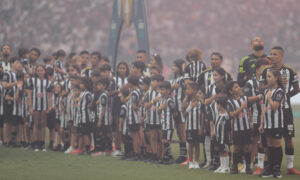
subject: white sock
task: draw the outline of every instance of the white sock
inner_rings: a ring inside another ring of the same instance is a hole
[[[225,156],[227,157],[224,157],[224,168],[229,169],[230,169],[229,160],[229,156]]]
[[[205,137],[204,146],[206,155],[207,163],[210,163],[211,161],[211,150],[210,152],[211,144],[211,140],[209,136],[207,136]]]
[[[258,153],[257,155],[258,159],[258,167],[262,168],[263,170],[264,166],[264,156],[266,156],[262,153]]]
[[[220,166],[221,168],[225,168],[225,157],[220,157]]]
[[[287,168],[289,169],[294,167],[294,155],[286,155],[287,163]]]

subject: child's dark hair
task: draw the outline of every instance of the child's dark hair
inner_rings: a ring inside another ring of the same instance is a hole
[[[121,90],[121,94],[125,97],[129,96],[130,92],[129,89],[125,89],[125,88]]]
[[[281,79],[282,81],[282,77],[280,71],[278,69],[272,68],[272,70],[271,68],[269,72],[271,72],[274,76],[275,77],[277,78],[277,82],[278,86],[282,88],[284,91],[285,89],[283,85]]]
[[[81,85],[82,83],[85,87],[87,91],[88,90],[90,92],[94,91],[93,90],[93,83],[90,77],[86,76],[84,77],[82,77],[81,80]]]
[[[216,90],[216,94],[225,93],[226,93],[225,86],[226,85],[217,85],[216,88],[215,92]]]
[[[144,77],[142,81],[142,83],[148,85],[149,87],[151,80],[149,77]]]
[[[169,81],[162,81],[159,86],[159,88],[164,88],[168,90],[172,89],[171,88],[171,85]]]
[[[127,78],[129,74],[129,68],[127,63],[125,62],[119,62],[117,66],[117,76],[119,76],[119,74],[118,70],[120,65],[124,65],[126,68],[126,74],[125,74]]]
[[[265,65],[269,65],[268,61],[263,58],[259,58],[256,60],[255,67],[256,71],[258,69],[262,66]]]
[[[100,68],[100,72],[107,71],[111,71],[111,66],[108,64],[103,64]]]
[[[74,76],[75,75],[69,77],[70,81],[72,79],[77,79],[75,80],[80,79],[80,77],[76,75]]]
[[[55,58],[58,59],[60,57],[65,57],[66,55],[65,51],[61,49],[59,50],[55,53]]]
[[[181,76],[185,75],[184,74],[183,69],[183,64],[185,64],[185,61],[182,59],[176,59],[173,63],[179,70],[179,71],[176,75],[175,73],[175,78]]]
[[[145,68],[145,64],[142,62],[140,61],[136,61],[131,64],[134,66],[138,69],[140,69],[141,73],[143,72]]]
[[[153,65],[155,66],[151,66],[150,69],[151,70],[156,70],[160,75],[161,71],[161,68],[157,67],[159,66]]]
[[[199,88],[198,84],[194,82],[191,82],[187,84],[187,87],[191,87],[193,90],[198,91],[199,89]]]
[[[228,82],[227,82],[225,86],[226,93],[229,97],[233,96],[230,94],[230,92],[232,89],[235,83],[236,85],[237,83],[237,81],[230,81]]]
[[[156,63],[159,67],[161,69],[163,69],[163,62],[161,56],[155,53],[155,54],[152,55],[152,56],[154,59]]]
[[[222,80],[225,85],[226,81],[225,79],[226,71],[221,67],[217,67],[217,68],[212,71],[218,72],[217,73],[221,76],[223,76],[223,79]]]
[[[20,58],[24,58],[25,54],[29,53],[30,52],[29,49],[25,48],[19,48],[18,50],[18,54]]]
[[[79,85],[75,85],[71,88],[80,90],[80,86]]]
[[[110,80],[106,78],[101,78],[98,82],[97,80],[97,84],[101,84],[105,86],[107,88],[105,88],[106,90],[109,85],[110,81]]]
[[[10,63],[12,64],[17,61],[20,61],[21,63],[21,59],[18,57],[15,56],[10,59]]]
[[[219,52],[213,52],[211,55],[211,57],[215,55],[216,56],[218,56],[222,61],[223,59],[223,55]]]
[[[47,67],[46,70],[47,77],[53,76],[54,74],[54,69],[50,67]]]
[[[218,98],[217,96],[215,100],[217,104],[218,104],[225,109],[227,108],[227,104],[228,98],[225,96],[218,96]]]
[[[103,56],[102,59],[104,61],[108,63],[110,63],[110,61],[108,57],[107,56]]]
[[[97,56],[99,61],[100,61],[102,57],[100,52],[99,51],[95,51],[91,53],[91,56],[95,56],[93,55]]]
[[[50,62],[52,58],[52,56],[48,56],[50,55],[46,56],[43,58],[43,62],[46,64]]]
[[[95,69],[97,70],[93,70],[91,76],[94,77],[99,77],[101,72],[99,71],[101,70]]]
[[[84,50],[80,52],[80,56],[84,54],[90,55],[88,54],[90,53],[86,50]]]
[[[33,48],[29,51],[35,51],[38,55],[39,57],[41,54],[41,53],[40,49],[36,48]]]
[[[154,75],[151,76],[151,81],[155,81],[154,80],[161,82],[164,81],[164,77],[162,75],[158,74]]]
[[[128,78],[128,83],[130,83],[135,86],[138,86],[139,84],[139,77],[135,75],[130,75]]]

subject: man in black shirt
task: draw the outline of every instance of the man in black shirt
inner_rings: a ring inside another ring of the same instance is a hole
[[[263,53],[264,45],[264,43],[261,37],[254,37],[251,41],[251,46],[252,52],[250,55],[243,57],[239,65],[239,67],[237,81],[239,85],[239,86],[243,87],[247,81],[253,77],[255,73],[255,63],[258,57],[259,58],[263,58],[267,60],[270,64],[270,59]]]

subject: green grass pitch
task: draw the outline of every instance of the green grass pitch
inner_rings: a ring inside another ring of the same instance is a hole
[[[175,165],[159,165],[142,162],[121,161],[113,157],[93,157],[87,156],[67,155],[60,153],[50,151],[44,152],[34,152],[31,150],[27,150],[16,148],[6,148],[2,146],[0,148],[0,180],[57,180],[61,179],[66,180],[70,179],[74,180],[105,179],[128,180],[135,179],[162,179],[166,180],[185,179],[219,179],[224,180],[245,179],[258,179],[259,177],[252,175],[238,174],[240,175],[220,174],[215,174],[211,171],[207,171],[202,169],[196,170],[189,170],[187,166]],[[300,130],[300,106],[294,108],[295,114],[296,138],[294,139],[295,147],[295,167],[300,170],[300,139],[298,131]],[[282,170],[284,180],[285,179],[300,179],[300,176],[286,175],[286,159],[284,155],[283,159]],[[179,149],[177,144],[172,144],[173,155],[177,157]]]

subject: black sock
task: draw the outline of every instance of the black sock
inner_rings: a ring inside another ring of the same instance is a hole
[[[286,146],[285,150],[285,154],[288,155],[294,155],[294,148],[287,148]]]
[[[245,158],[246,164],[250,165],[251,163],[251,152],[244,152],[244,156]]]
[[[274,158],[275,156],[274,161],[274,166],[280,170],[281,165],[282,161],[283,154],[281,145],[280,147],[274,147]]]
[[[164,143],[164,158],[169,158],[171,154],[171,150],[170,145],[169,143]]]
[[[273,169],[274,165],[275,161],[276,163],[275,157],[276,159],[276,154],[274,154],[274,149],[276,148],[272,147],[268,147],[268,159],[270,167],[270,169]]]
[[[179,144],[180,148],[180,156],[186,157],[187,155],[187,153],[186,142],[182,142]]]
[[[85,148],[86,152],[89,152],[90,150],[90,145],[86,145]]]
[[[264,152],[264,148],[258,147],[258,153],[259,153],[263,154]]]
[[[237,167],[237,166],[239,159],[239,155],[240,153],[233,152],[233,167]]]

